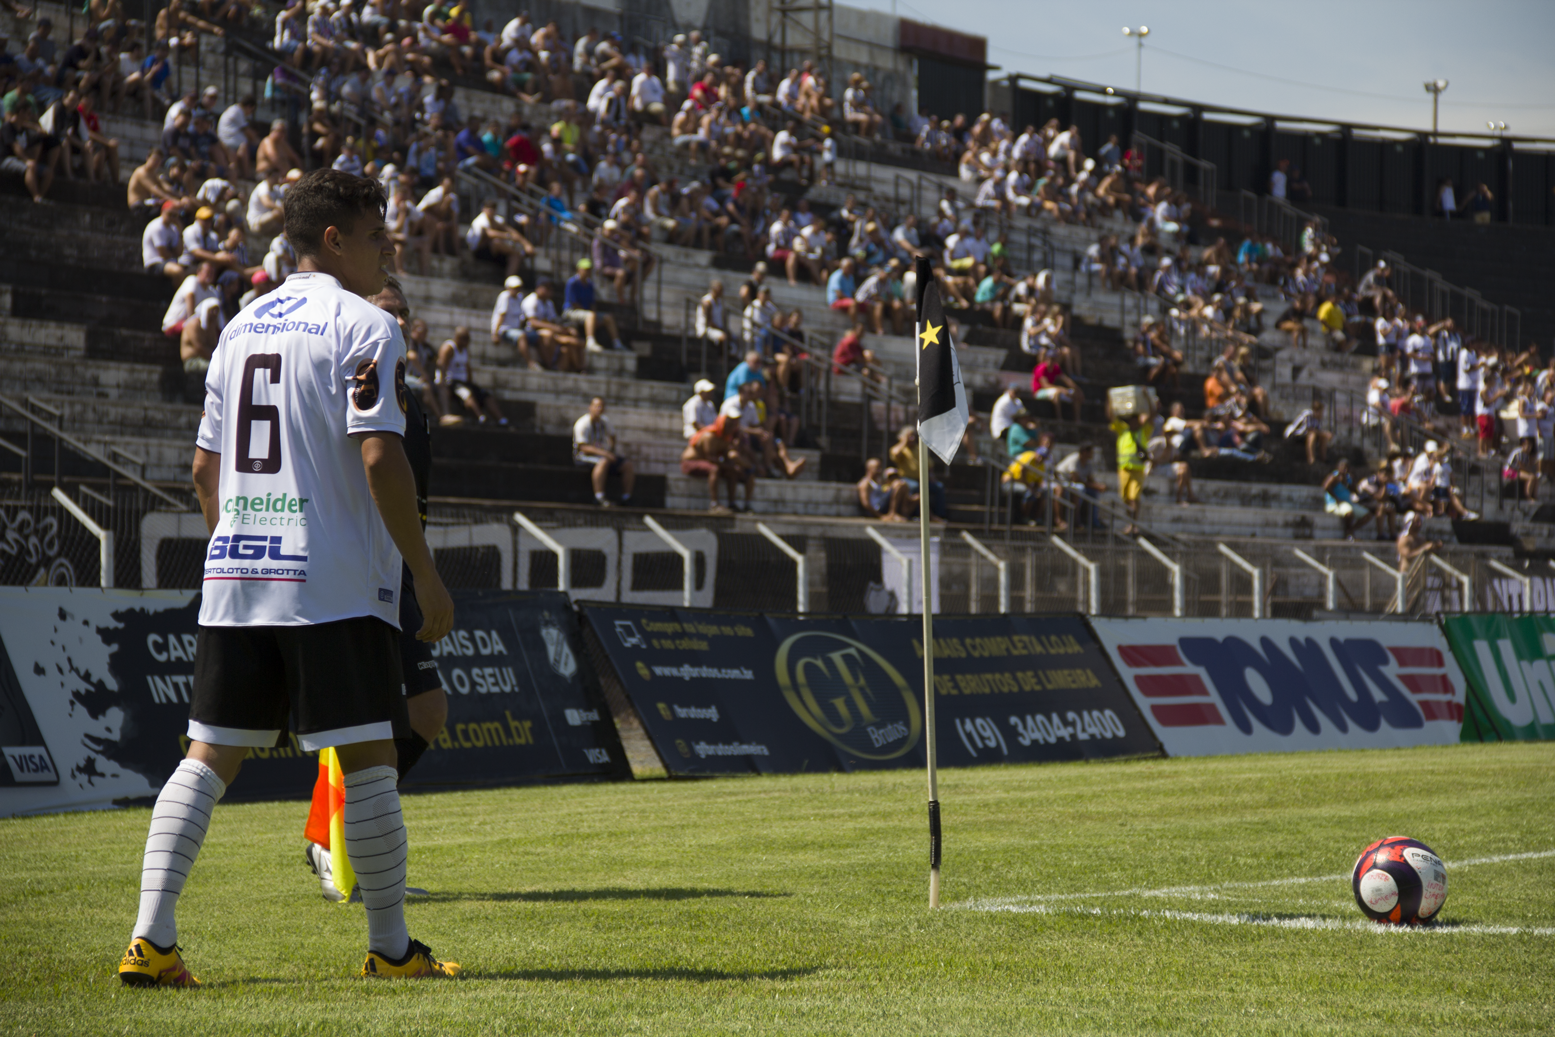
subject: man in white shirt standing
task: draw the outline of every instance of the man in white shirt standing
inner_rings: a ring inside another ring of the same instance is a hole
[[[573,433],[574,455],[577,464],[591,468],[591,480],[595,500],[602,507],[610,507],[611,503],[606,496],[606,486],[609,475],[614,473],[620,475],[622,490],[620,501],[622,505],[629,505],[635,478],[635,470],[632,462],[619,453],[615,431],[605,415],[605,400],[597,396],[591,399],[588,411],[575,422]]]
[[[453,609],[421,532],[414,477],[401,442],[406,421],[401,401],[406,347],[396,322],[365,299],[382,289],[393,250],[383,219],[385,198],[375,182],[323,169],[307,176],[292,190],[286,225],[302,266],[283,288],[253,303],[227,327],[209,374],[192,476],[211,538],[206,557],[186,757],[159,793],[146,845],[139,915],[118,973],[125,986],[198,986],[179,954],[174,909],[219,802],[251,748],[274,746],[294,714],[298,741],[305,752],[334,748],[345,776],[344,839],[363,894],[369,933],[363,976],[418,978],[457,975],[458,965],[439,961],[406,931],[403,908],[407,843],[396,784],[395,725],[407,726],[397,629],[402,556],[415,578],[424,618],[420,639],[435,643],[452,627]]]
[[[1456,387],[1461,429],[1460,438],[1473,438],[1476,434],[1476,405],[1480,387],[1480,359],[1475,348],[1477,341],[1473,339],[1459,347],[1456,364]]]
[[[1414,321],[1413,331],[1405,339],[1403,352],[1409,364],[1414,389],[1417,394],[1428,400],[1435,398],[1434,371],[1434,349],[1426,330],[1425,316],[1417,315]]]

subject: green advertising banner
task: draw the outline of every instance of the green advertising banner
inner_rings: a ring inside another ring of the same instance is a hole
[[[1453,652],[1468,683],[1468,702],[1461,734],[1461,741],[1524,740],[1555,739],[1555,616],[1482,614],[1447,617],[1442,624]]]

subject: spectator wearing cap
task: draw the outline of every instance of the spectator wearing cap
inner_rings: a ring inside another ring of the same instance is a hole
[[[503,291],[498,294],[491,318],[490,332],[492,344],[505,343],[514,347],[529,369],[556,369],[559,360],[558,349],[554,334],[539,327],[531,327],[523,309],[523,281],[518,275],[506,277]]]
[[[239,298],[239,309],[245,309],[254,302],[275,290],[277,284],[265,270],[259,269],[252,273],[249,278],[250,288]]]
[[[471,223],[465,235],[466,244],[476,259],[505,263],[507,276],[511,276],[517,273],[522,262],[535,254],[535,247],[518,228],[497,212],[496,200],[488,198]]]
[[[590,351],[600,351],[602,347],[596,333],[602,331],[607,335],[612,349],[624,352],[627,348],[621,340],[614,317],[595,310],[595,289],[592,280],[592,261],[585,257],[577,261],[575,274],[568,279],[564,286],[561,323],[582,328],[585,335],[585,347]]]
[[[179,205],[176,201],[168,200],[162,203],[160,214],[146,225],[142,233],[143,267],[146,273],[164,275],[177,284],[183,284],[191,269],[182,262],[184,236],[178,220]]]
[[[719,412],[719,404],[716,400],[717,390],[713,382],[704,378],[695,382],[693,395],[683,404],[683,436],[689,441],[702,429],[710,425],[717,419]]]
[[[238,265],[232,256],[222,251],[220,239],[214,228],[214,211],[208,206],[202,206],[195,211],[195,219],[183,232],[183,251],[178,261],[185,269],[194,269],[198,263],[209,262],[220,268],[234,268]]]
[[[705,478],[709,496],[709,511],[720,514],[729,514],[736,508],[735,487],[743,483],[745,490],[745,510],[750,509],[755,479],[754,469],[740,462],[735,442],[738,432],[731,421],[720,414],[712,423],[703,427],[693,435],[682,454],[681,471],[685,476]],[[720,481],[726,484],[729,503],[727,508],[717,502],[717,488]]]
[[[593,492],[596,502],[603,507],[610,507],[606,494],[608,476],[612,474],[620,475],[622,490],[620,504],[629,505],[635,480],[634,464],[621,453],[616,433],[605,413],[606,406],[603,397],[596,396],[591,399],[588,411],[575,422],[573,432],[574,455],[576,463],[590,468]]]

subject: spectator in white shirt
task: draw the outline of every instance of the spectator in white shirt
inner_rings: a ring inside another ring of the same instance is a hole
[[[730,344],[730,339],[723,300],[724,286],[721,280],[712,280],[708,293],[699,300],[696,313],[696,333],[698,338],[704,338],[727,350]]]
[[[995,402],[991,410],[990,419],[990,433],[995,440],[1003,440],[1010,427],[1016,424],[1024,424],[1027,412],[1024,404],[1019,395],[1018,385],[1011,383]]]
[[[768,166],[775,178],[784,168],[792,168],[801,183],[807,183],[811,174],[811,161],[798,137],[799,123],[791,119],[773,138]]]
[[[143,265],[146,272],[165,276],[177,283],[182,284],[190,271],[181,261],[183,249],[183,234],[178,222],[178,203],[170,200],[162,203],[160,215],[147,224],[142,236]]]
[[[580,372],[586,369],[585,348],[583,340],[562,324],[560,316],[552,298],[553,288],[550,280],[541,278],[533,292],[524,298],[521,304],[526,330],[540,333],[541,341],[546,341],[546,335],[554,345],[550,358],[556,370],[567,372]]]
[[[716,385],[711,381],[702,378],[694,385],[694,394],[683,404],[683,435],[688,441],[701,429],[710,425],[717,419],[719,412],[719,405],[716,401]]]
[[[574,456],[577,464],[589,467],[595,500],[603,507],[612,506],[606,497],[607,478],[613,473],[620,475],[622,490],[620,501],[623,505],[629,504],[635,479],[635,470],[632,462],[620,454],[616,434],[609,420],[604,416],[605,400],[597,396],[590,401],[588,412],[576,421],[573,431]]]
[[[668,123],[667,112],[664,102],[665,90],[662,82],[649,65],[634,77],[631,84],[630,98],[631,108],[633,112],[664,125]]]
[[[284,191],[284,177],[281,170],[272,167],[250,193],[246,216],[246,221],[251,232],[261,236],[272,236],[281,229],[284,219],[283,199]]]
[[[221,308],[222,291],[218,284],[217,268],[213,263],[201,262],[195,273],[188,276],[176,291],[162,321],[162,329],[165,335],[178,341],[185,370],[190,372],[205,371],[224,321]],[[239,280],[236,274],[229,271],[234,280]]]
[[[1276,169],[1271,173],[1269,194],[1274,198],[1282,200],[1287,199],[1287,193],[1290,162],[1289,158],[1282,158],[1278,160]]]

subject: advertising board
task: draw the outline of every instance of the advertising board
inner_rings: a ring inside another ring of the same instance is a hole
[[[922,626],[916,617],[819,617],[585,605],[583,612],[668,769],[676,774],[779,773],[923,766]],[[943,766],[1084,759],[1156,753],[1159,749],[1082,621],[1075,616],[988,616],[937,619],[935,625],[939,760]]]
[[[1548,615],[1516,615],[1484,614],[1453,616],[1443,619],[1445,634],[1467,681],[1469,701],[1462,734],[1463,741],[1524,740],[1555,739],[1555,672],[1551,672],[1555,654],[1555,617]]]
[[[197,633],[198,599],[189,592],[0,587],[0,749],[7,762],[0,770],[0,816],[46,810],[96,808],[154,796],[183,755]],[[559,593],[455,592],[456,627],[433,651],[450,698],[448,722],[403,787],[438,788],[507,784],[564,777],[627,776],[624,756],[593,676],[584,669],[575,615]],[[280,747],[253,750],[228,799],[306,798],[317,773],[316,757],[289,740]]]
[[[1442,633],[1434,623],[1386,621],[1305,622],[1293,620],[1213,619],[1120,619],[1092,617],[1090,624],[1168,756],[1193,756],[1338,748],[1396,747],[1457,742],[1464,713],[1464,679]]]

